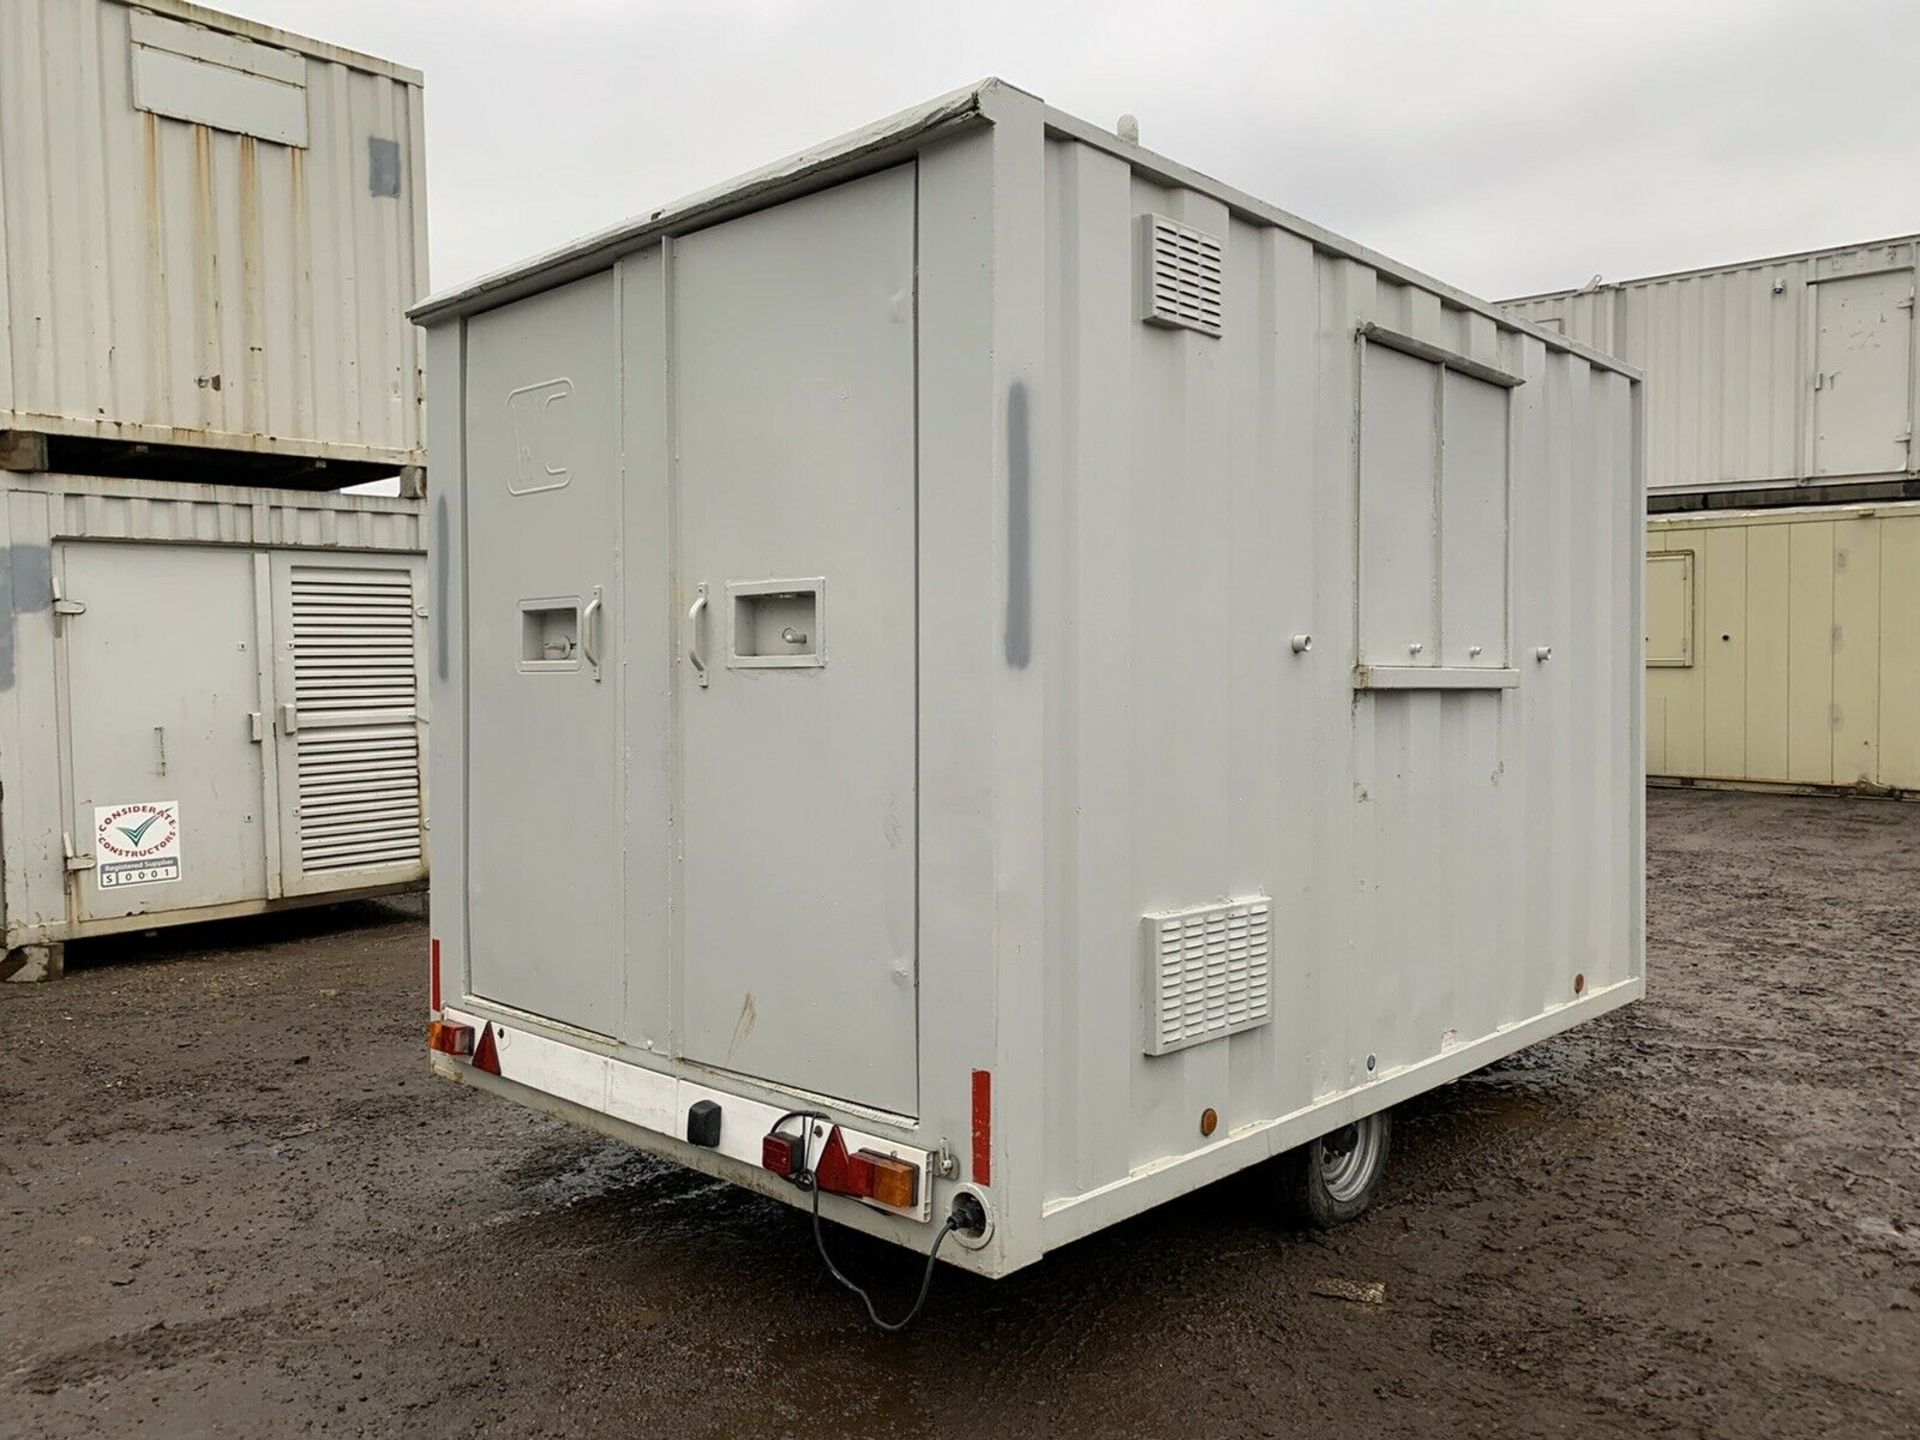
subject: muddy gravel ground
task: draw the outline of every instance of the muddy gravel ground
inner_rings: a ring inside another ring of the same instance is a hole
[[[0,1435],[171,1435],[1170,1436],[1894,1436],[1920,1432],[1920,805],[1654,791],[1650,800],[1651,999],[1423,1098],[1402,1111],[1393,1170],[1371,1218],[1325,1239],[1272,1231],[1231,1181],[1087,1240],[997,1284],[943,1271],[922,1320],[903,1337],[876,1334],[822,1274],[800,1215],[427,1075],[423,1051],[424,925],[405,905],[357,907],[76,950],[67,980],[0,992]],[[840,1244],[896,1301],[912,1286],[914,1262],[841,1233]],[[1326,1279],[1385,1282],[1385,1304],[1358,1305],[1313,1294]]]

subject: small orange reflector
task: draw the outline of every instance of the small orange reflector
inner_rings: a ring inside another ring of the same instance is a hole
[[[1203,1137],[1210,1137],[1215,1131],[1219,1120],[1215,1108],[1209,1107],[1204,1109],[1200,1118],[1200,1131]]]
[[[918,1167],[896,1158],[868,1150],[857,1152],[857,1158],[866,1160],[871,1168],[872,1179],[871,1198],[880,1203],[897,1209],[913,1209],[917,1203]]]
[[[474,1033],[472,1027],[465,1024],[434,1019],[429,1026],[429,1048],[434,1051],[461,1057],[471,1056],[474,1048]]]

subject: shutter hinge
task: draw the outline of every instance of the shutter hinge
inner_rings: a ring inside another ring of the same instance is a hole
[[[1910,310],[1914,309],[1915,303],[1915,299],[1914,295],[1911,294],[1896,303],[1896,308]]]
[[[86,613],[86,605],[82,602],[68,599],[64,597],[60,578],[56,576],[51,580],[53,612],[56,616],[76,616]]]

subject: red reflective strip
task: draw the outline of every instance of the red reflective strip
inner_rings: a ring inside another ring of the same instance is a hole
[[[972,1182],[985,1187],[991,1184],[991,1073],[985,1070],[973,1070],[972,1076]]]
[[[436,937],[430,940],[430,1010],[437,1013],[442,1009],[441,998],[441,949],[440,942]]]

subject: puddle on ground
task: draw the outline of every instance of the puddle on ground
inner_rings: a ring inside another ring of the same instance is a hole
[[[644,1187],[673,1173],[679,1173],[679,1168],[636,1148],[609,1142],[572,1157],[569,1163],[542,1176],[531,1186],[531,1193],[544,1208],[559,1208],[617,1192]]]

